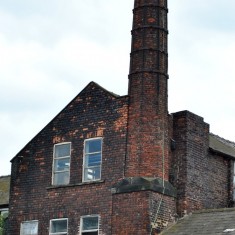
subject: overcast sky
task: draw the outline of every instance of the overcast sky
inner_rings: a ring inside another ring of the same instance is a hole
[[[132,24],[132,11],[134,0],[0,0],[0,146],[2,150],[0,157],[0,175],[10,174],[10,160],[60,111],[91,81],[96,82],[107,89],[120,95],[127,94],[129,58],[131,39],[130,32]],[[169,30],[169,113],[188,110],[204,117],[205,122],[209,123],[211,132],[231,140],[235,141],[234,123],[235,119],[235,22],[235,0],[168,0],[169,16],[168,26]]]

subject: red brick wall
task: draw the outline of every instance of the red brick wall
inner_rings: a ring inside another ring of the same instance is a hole
[[[122,97],[118,98],[92,83],[86,88],[19,153],[13,161],[12,167],[11,184],[10,211],[9,221],[10,225],[10,234],[19,234],[21,221],[30,220],[39,220],[39,234],[48,234],[49,224],[50,219],[65,217],[69,217],[69,234],[78,234],[80,217],[81,215],[98,214],[101,216],[101,230],[106,234],[110,234],[111,225],[112,201],[111,186],[123,177],[126,147],[127,112],[128,108],[127,103],[127,97]],[[83,144],[84,140],[95,136],[103,137],[102,177],[100,182],[88,184],[82,184]],[[51,182],[52,174],[53,148],[54,144],[66,141],[72,142],[70,185],[62,187],[52,187]],[[23,156],[23,158],[18,158],[18,156]]]
[[[141,191],[143,192],[138,192],[119,194],[115,194],[113,200],[113,216],[112,220],[113,224],[112,235],[137,235],[152,234],[159,234],[165,227],[169,225],[174,221],[174,217],[176,212],[175,204],[175,199],[155,192],[147,191]]]
[[[173,151],[171,171],[171,181],[177,189],[178,195],[178,212],[180,216],[195,210],[207,208],[213,208],[228,207],[228,190],[229,160],[221,156],[212,154],[209,150],[209,125],[203,121],[203,118],[187,111],[183,111],[173,114],[173,137],[176,142],[176,149]]]
[[[113,198],[113,214],[112,221],[113,219],[113,224],[112,235],[135,235],[149,234],[149,225],[150,227],[149,213],[148,192],[132,192],[134,193],[115,194]]]
[[[128,177],[138,176],[157,177],[168,179],[168,120],[168,116],[167,71],[167,1],[162,1],[150,0],[148,1],[135,1],[135,6],[133,19],[132,40],[132,45],[130,66],[129,85],[129,91],[128,93],[130,97],[128,123],[128,136],[127,153],[126,170],[125,175]]]
[[[112,194],[111,190],[112,186],[124,177],[124,171],[126,147],[127,115],[127,97],[123,97],[117,98],[92,83],[86,88],[20,152],[13,161],[12,167],[10,209],[9,224],[10,222],[10,234],[19,234],[21,221],[39,220],[39,234],[48,234],[49,230],[49,223],[51,219],[60,218],[68,218],[69,234],[78,234],[80,227],[80,218],[84,215],[100,215],[100,234],[149,234],[152,224],[153,228],[152,233],[156,234],[171,222],[175,212],[175,198],[148,191],[118,194]],[[102,177],[101,181],[88,184],[82,183],[82,171],[83,143],[86,138],[96,137],[97,136],[103,137],[103,150]],[[71,168],[70,184],[66,186],[56,187],[51,185],[53,155],[53,145],[62,141],[68,141],[72,143]],[[20,159],[18,156],[24,156]]]

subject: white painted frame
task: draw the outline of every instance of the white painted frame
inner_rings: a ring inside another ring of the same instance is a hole
[[[102,158],[103,144],[103,138],[101,137],[97,137],[95,138],[91,138],[84,140],[83,149],[83,165],[82,180],[84,182],[90,182],[97,181],[101,180],[102,174],[102,162],[103,156]],[[96,179],[89,180],[85,180],[85,169],[87,169],[85,165],[86,152],[85,151],[86,143],[90,141],[92,141],[93,140],[100,140],[101,142],[101,151],[99,152],[92,152],[92,154],[99,153],[101,154],[100,169],[100,178]]]
[[[5,215],[7,214],[8,216],[9,212],[9,208],[1,208],[0,211],[0,215],[4,216]]]
[[[53,155],[52,170],[52,185],[58,185],[60,184],[55,184],[54,181],[55,177],[55,173],[54,168],[55,160],[60,159],[64,159],[69,158],[70,162],[70,166],[68,171],[69,173],[69,183],[70,181],[70,177],[71,161],[71,155],[72,143],[70,142],[60,142],[62,143],[54,144],[53,149]],[[68,144],[70,145],[70,154],[69,156],[65,156],[60,158],[56,158],[55,156],[55,152],[56,146],[63,145],[65,145]],[[63,172],[68,172],[66,171],[60,171]],[[57,170],[56,172],[58,172]]]
[[[20,227],[20,235],[24,235],[23,230],[23,224],[26,224],[37,223],[37,234],[32,234],[34,235],[38,235],[38,229],[39,221],[37,220],[33,220],[29,221],[22,221]]]
[[[86,216],[81,216],[80,221],[80,232],[79,234],[81,235],[86,232],[86,233],[89,232],[98,232],[98,235],[99,235],[100,220],[100,215],[84,215]],[[98,225],[97,229],[87,230],[83,231],[83,219],[86,218],[94,218],[92,217],[97,217],[98,219]]]
[[[68,233],[68,218],[60,218],[58,219],[51,219],[50,222],[49,235],[58,235],[56,234],[60,235],[63,234],[67,235]],[[61,220],[66,220],[67,222],[67,231],[65,232],[57,232],[55,233],[51,232],[52,225],[53,221],[60,221]]]

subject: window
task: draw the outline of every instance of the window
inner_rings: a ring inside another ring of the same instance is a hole
[[[95,139],[91,139],[85,140],[84,147],[84,151],[83,170],[83,181],[90,181],[99,180],[101,177],[101,170],[102,150],[102,139],[100,138],[93,138]]]
[[[9,212],[8,208],[1,208],[0,211],[0,215],[4,217],[4,218],[8,217]]]
[[[38,235],[38,221],[26,221],[24,222],[21,223],[20,235]]]
[[[99,233],[98,234],[99,226],[99,216],[95,215],[97,216],[83,216],[81,219],[81,235],[98,235]]]
[[[50,235],[67,235],[68,233],[68,220],[67,218],[65,219],[54,219],[50,221]]]
[[[71,143],[60,143],[62,144],[58,144],[54,145],[54,152],[53,171],[52,184],[55,185],[62,185],[69,184],[70,170],[70,163],[71,147]]]

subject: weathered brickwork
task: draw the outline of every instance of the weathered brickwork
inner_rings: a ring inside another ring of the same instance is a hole
[[[149,199],[150,205],[150,212],[151,230],[152,234],[159,234],[161,231],[175,222],[176,212],[176,199],[172,197],[168,197],[161,194],[156,193],[152,192]]]
[[[228,198],[229,202],[228,203],[229,207],[235,207],[235,193],[234,195],[235,189],[235,161],[234,161],[230,159],[229,162],[229,176],[228,174],[229,183],[228,181],[229,187],[228,185],[229,189]]]
[[[128,235],[159,234],[163,229],[174,221],[175,212],[175,199],[172,197],[165,196],[161,194],[150,191],[145,191],[141,192],[136,192],[121,194],[115,194],[113,201],[113,211],[114,211],[112,219],[114,224],[118,224],[120,226],[114,226],[112,230],[112,235]]]
[[[150,224],[149,217],[148,212],[149,214],[148,196],[148,192],[132,192],[134,193],[115,194],[113,200],[113,212],[114,210],[112,221],[113,219],[113,224],[117,224],[121,226],[115,226],[112,230],[112,234],[119,235],[119,234],[128,235],[132,235],[137,234],[139,235],[144,234],[148,234]]]
[[[128,93],[130,97],[128,123],[127,165],[126,166],[126,176],[136,176],[159,177],[168,180],[168,122],[167,117],[168,111],[167,100],[168,96],[167,91],[167,33],[167,1],[161,1],[151,0],[149,1],[135,1],[135,5],[133,21],[131,59],[130,64],[129,87]]]
[[[102,219],[102,230],[106,234],[110,234],[111,222],[111,201],[112,196],[110,189],[113,184],[123,177],[124,173],[124,163],[126,147],[127,113],[127,97],[117,97],[109,93],[95,84],[91,82],[68,106],[19,153],[13,161],[12,165],[10,215],[10,234],[19,234],[20,222],[30,220],[39,220],[39,228],[40,234],[48,234],[49,224],[50,219],[64,217],[69,218],[69,234],[77,234],[81,215],[99,214]],[[84,140],[88,138],[98,137],[103,137],[103,148],[101,181],[88,184],[82,184],[83,146]],[[53,145],[62,142],[72,142],[70,181],[69,185],[62,187],[55,187],[51,186],[52,180]]]
[[[134,0],[132,40],[128,95],[121,97],[107,91],[98,85],[92,82],[53,119],[47,126],[20,151],[12,161],[9,227],[9,235],[16,235],[20,233],[20,224],[24,221],[39,220],[39,235],[49,234],[50,219],[68,218],[68,235],[81,235],[81,216],[92,215],[99,215],[99,235],[157,235],[178,218],[198,209],[234,206],[234,175],[235,143],[231,155],[227,154],[232,148],[221,152],[210,147],[209,125],[204,122],[203,118],[187,111],[180,112],[168,115],[168,93],[167,0]],[[69,183],[62,185],[52,185],[54,144],[71,143],[71,149],[69,171]],[[102,152],[101,171],[101,178],[95,181],[83,182],[83,175],[84,152],[88,155]],[[102,149],[90,153],[84,151],[84,140],[98,137],[102,139]]]
[[[145,96],[140,99],[140,91],[131,91],[130,101],[128,128],[128,144],[126,176],[131,176],[164,177],[167,181],[168,177],[168,148],[169,146],[168,141],[169,139],[168,134],[167,113],[162,113],[158,111],[161,110],[160,104],[156,100],[152,101],[160,83],[166,81],[162,79],[156,80],[155,76],[149,74],[149,78],[143,77],[137,74],[132,76],[133,81],[132,84],[142,84],[145,88]],[[149,171],[145,171],[147,167]],[[160,96],[163,94],[157,94]],[[165,88],[166,84],[163,85]]]
[[[178,195],[178,212],[180,216],[193,211],[204,208],[219,208],[228,206],[228,196],[229,190],[228,186],[229,166],[229,160],[222,156],[213,154],[209,150],[209,125],[204,122],[202,118],[187,111],[184,111],[173,114],[173,137],[176,142],[176,148],[173,152],[171,175],[171,180],[177,189]]]

